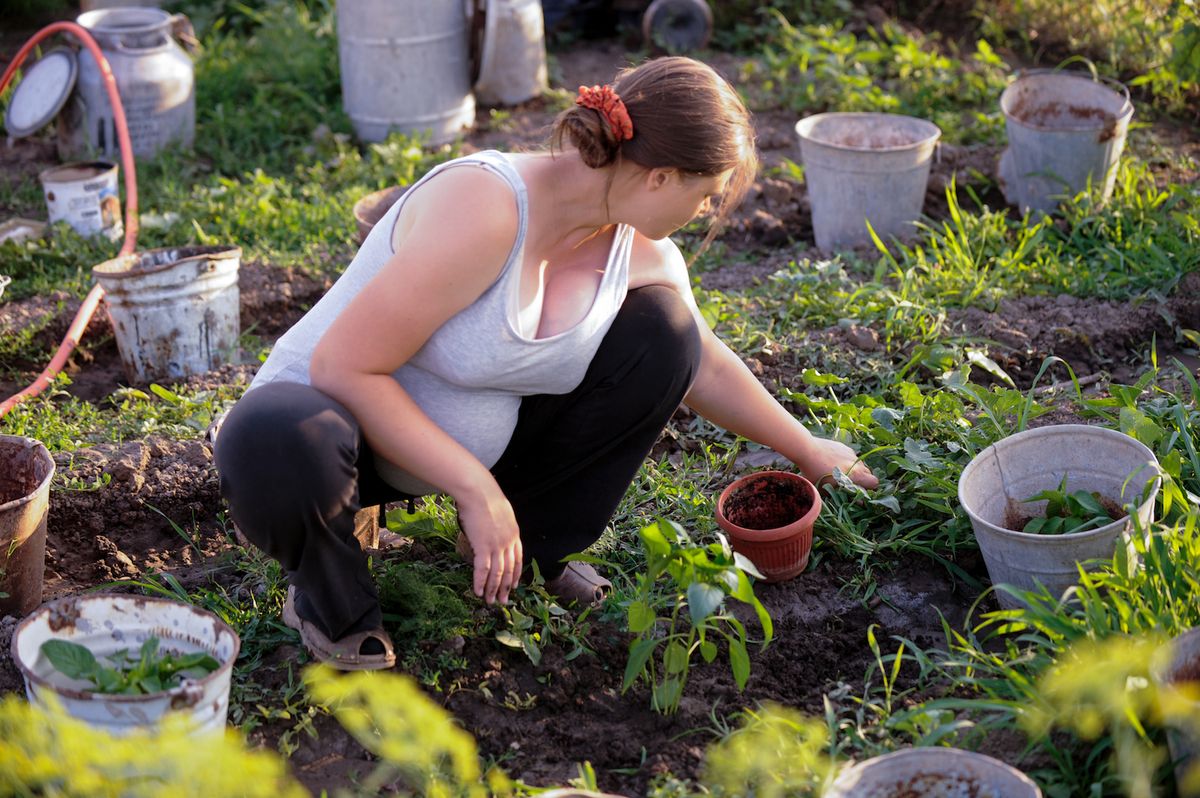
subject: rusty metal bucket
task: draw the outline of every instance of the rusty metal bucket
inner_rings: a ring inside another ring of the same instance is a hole
[[[226,623],[208,611],[163,598],[130,595],[92,594],[49,601],[19,623],[12,639],[12,657],[24,677],[29,703],[44,707],[51,697],[70,715],[114,734],[152,726],[169,714],[183,715],[194,735],[223,731],[227,716],[232,669],[240,649],[240,638]],[[121,649],[135,651],[151,636],[159,638],[161,648],[181,655],[204,651],[218,661],[219,668],[196,680],[187,679],[171,689],[142,695],[106,694],[92,691],[93,684],[62,675],[42,654],[41,645],[48,640],[64,640],[82,645],[101,661]]]
[[[45,446],[35,440],[18,436],[0,435],[0,617],[7,614],[24,615],[41,603],[50,486],[55,470],[54,462]]]
[[[237,246],[189,246],[152,249],[106,261],[93,268],[93,274],[106,292],[106,305],[126,375],[131,382],[142,384],[157,380],[175,380],[206,372],[236,360],[240,331],[238,273],[242,251]]]

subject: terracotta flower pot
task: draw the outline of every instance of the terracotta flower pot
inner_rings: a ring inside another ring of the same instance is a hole
[[[716,521],[729,536],[732,548],[750,559],[769,582],[783,581],[801,573],[807,565],[811,548],[813,525],[823,505],[816,487],[804,477],[793,473],[778,471],[762,471],[740,478],[724,489],[717,502]]]

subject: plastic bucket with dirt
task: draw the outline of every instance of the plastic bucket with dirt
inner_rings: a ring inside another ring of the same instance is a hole
[[[81,236],[103,235],[111,240],[121,238],[123,227],[118,189],[118,166],[106,161],[94,161],[82,163],[70,163],[48,169],[40,173],[50,223],[65,221]]]
[[[55,470],[54,461],[45,446],[38,441],[20,436],[0,435],[0,615],[25,615],[41,603],[50,487]]]
[[[1078,582],[1078,565],[1091,560],[1111,560],[1118,544],[1131,545],[1132,519],[1127,516],[1094,529],[1063,534],[1038,534],[1019,531],[1027,520],[1043,512],[1047,501],[1025,502],[1037,493],[1057,488],[1066,478],[1066,490],[1096,492],[1118,509],[1132,504],[1143,528],[1153,520],[1155,503],[1161,481],[1156,456],[1147,446],[1120,432],[1095,426],[1066,424],[1048,426],[1011,435],[982,450],[964,469],[958,483],[959,500],[970,519],[992,583],[1010,585],[1023,590],[1035,590],[1040,582],[1056,597]],[[1023,606],[1022,601],[1002,590],[996,592],[1000,605],[1008,609]]]
[[[1102,186],[1102,198],[1107,199],[1112,193],[1118,164],[1134,109],[1125,86],[1112,80],[1095,80],[1091,76],[1066,72],[1034,71],[1022,75],[1005,89],[1000,98],[1000,105],[1005,117],[1009,146],[1001,156],[998,172],[1006,198],[1024,213],[1032,210],[1050,212],[1057,206],[1060,197],[1073,195],[1093,184]]]
[[[824,794],[825,798],[864,798],[900,796],[994,796],[1006,798],[1041,798],[1042,792],[1028,776],[1001,761],[985,755],[953,748],[932,747],[908,749],[872,758],[844,769]]]
[[[163,598],[128,595],[92,594],[49,601],[19,624],[12,638],[12,657],[24,677],[29,702],[45,707],[52,696],[69,715],[114,733],[152,726],[170,714],[183,716],[194,734],[220,732],[225,726],[233,664],[241,647],[239,637],[227,624],[210,612]],[[219,667],[201,678],[188,679],[169,689],[138,695],[96,693],[94,684],[64,675],[51,664],[42,651],[42,644],[51,640],[62,640],[82,645],[101,661],[122,650],[136,652],[151,637],[158,637],[160,649],[180,656],[203,651],[218,661]]]
[[[915,223],[921,215],[932,158],[941,130],[931,122],[909,116],[881,113],[823,113],[801,119],[796,126],[811,206],[816,246],[825,251],[871,243],[867,222],[882,239],[913,233]]]
[[[229,246],[191,246],[153,249],[105,261],[93,268],[93,274],[106,292],[106,305],[126,375],[131,382],[142,384],[157,380],[175,380],[202,373],[236,360],[240,330],[238,274],[242,249]]]

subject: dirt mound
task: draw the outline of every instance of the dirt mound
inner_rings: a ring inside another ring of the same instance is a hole
[[[178,441],[153,436],[119,446],[103,445],[54,456],[59,472],[52,490],[47,546],[46,598],[74,592],[99,583],[191,565],[225,548],[225,538],[215,520],[222,509],[211,447],[202,440]]]

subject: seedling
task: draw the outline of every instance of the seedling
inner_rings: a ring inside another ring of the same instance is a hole
[[[1034,534],[1064,534],[1084,531],[1101,527],[1117,519],[1104,506],[1103,499],[1099,493],[1080,490],[1067,493],[1067,477],[1065,476],[1057,488],[1042,491],[1025,500],[1026,503],[1043,500],[1047,501],[1044,515],[1032,518],[1024,525],[1022,532]]]
[[[713,662],[718,656],[718,643],[723,637],[737,688],[743,690],[751,673],[747,631],[743,623],[724,609],[726,599],[731,597],[752,606],[764,631],[761,647],[766,648],[773,636],[773,624],[767,611],[755,596],[747,573],[758,575],[750,561],[731,550],[726,540],[698,547],[678,524],[661,520],[639,531],[647,558],[647,570],[638,576],[635,595],[627,608],[628,628],[635,634],[624,675],[622,690],[627,690],[642,677],[652,686],[652,707],[666,715],[678,709],[694,653],[698,651],[705,662]],[[670,598],[661,598],[656,586],[661,576],[670,578]],[[656,661],[655,653],[662,646],[661,663]]]
[[[89,649],[82,645],[64,640],[48,640],[41,645],[41,653],[59,672],[70,678],[88,681],[95,685],[93,692],[108,694],[143,695],[161,692],[178,686],[186,679],[198,679],[216,670],[221,664],[208,653],[177,654],[159,651],[159,639],[152,635],[142,645],[136,657],[123,648],[105,658],[110,665],[103,665]]]

